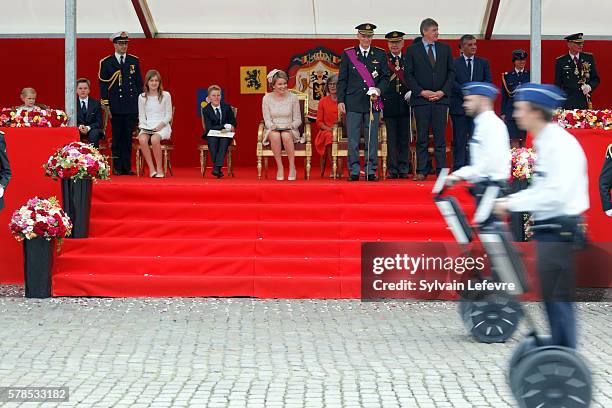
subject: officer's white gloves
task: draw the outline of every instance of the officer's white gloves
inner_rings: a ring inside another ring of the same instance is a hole
[[[224,127],[228,132],[232,130],[232,125],[230,124],[225,124]]]
[[[584,95],[586,95],[590,94],[591,90],[592,90],[591,86],[587,84],[583,84],[581,88],[582,91]]]
[[[4,194],[4,188],[1,184],[0,186],[0,198],[2,198]]]
[[[408,91],[404,96],[405,101],[409,101],[411,97],[412,91]]]
[[[380,92],[377,88],[373,87],[370,87],[368,90],[367,95],[373,95],[380,96]]]

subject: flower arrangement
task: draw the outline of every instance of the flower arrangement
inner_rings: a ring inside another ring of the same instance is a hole
[[[530,181],[534,173],[534,167],[536,155],[534,149],[530,148],[511,148],[511,180],[526,180]]]
[[[562,128],[585,129],[595,129],[608,130],[612,129],[612,110],[582,110],[579,109],[575,110],[556,110],[554,119]]]
[[[34,197],[23,206],[14,212],[10,221],[9,228],[12,234],[17,241],[22,241],[25,239],[33,239],[37,237],[41,237],[50,240],[56,237],[60,246],[62,239],[70,235],[72,228],[72,223],[70,219],[63,211],[56,197],[45,199]]]
[[[3,108],[0,112],[0,127],[63,127],[68,126],[68,117],[64,111],[56,109],[43,109],[36,107],[31,111],[8,108]]]
[[[109,178],[109,165],[105,156],[100,153],[98,149],[88,144],[80,142],[71,142],[56,151],[43,166],[46,175],[54,179],[61,178],[83,179],[88,178],[105,180]]]

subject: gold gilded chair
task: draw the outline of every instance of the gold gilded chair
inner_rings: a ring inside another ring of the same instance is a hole
[[[206,139],[202,139],[204,140],[198,145],[200,164],[201,176],[204,178],[207,166],[206,165],[209,148]],[[233,165],[232,158],[232,153],[237,147],[235,136],[232,139],[232,141],[228,147],[227,156],[227,171],[230,176],[234,177]],[[200,113],[203,131],[206,132],[204,117],[202,111]],[[236,118],[237,116],[237,108],[232,106],[232,110]]]
[[[167,140],[161,140],[162,160],[162,164],[165,176],[168,174],[173,175],[172,170],[171,158],[171,154],[174,149],[174,145],[171,139]],[[136,172],[139,176],[143,175],[144,169],[142,161],[143,161],[139,143],[138,138],[138,127],[135,130],[135,137],[133,137],[133,147],[136,152]],[[172,110],[172,116],[169,125],[172,126],[175,113],[175,108],[173,105]]]
[[[294,143],[295,157],[304,157],[305,165],[305,180],[310,179],[311,162],[312,156],[311,127],[307,117],[308,109],[308,94],[299,92],[295,90],[289,90],[298,97],[300,108],[300,112],[302,120],[299,130],[300,135],[305,139],[304,143]],[[262,175],[262,163],[264,172],[267,179],[268,161],[269,157],[273,157],[273,153],[270,144],[263,146],[264,123],[263,119],[259,125],[258,131],[257,148],[257,166],[258,178],[261,179]],[[287,156],[286,151],[282,149],[282,156]]]
[[[339,121],[334,127],[332,133],[332,170],[333,178],[335,179],[340,176],[337,174],[338,166],[338,158],[348,158],[348,133],[346,129],[346,117],[339,112]],[[378,161],[378,177],[382,180],[386,179],[387,165],[387,130],[383,119],[381,119],[379,124],[378,133],[378,149],[377,153]],[[365,157],[365,150],[366,144],[365,140],[368,136],[363,134],[364,130],[362,126],[359,148],[359,157]],[[347,159],[346,167],[350,171]]]

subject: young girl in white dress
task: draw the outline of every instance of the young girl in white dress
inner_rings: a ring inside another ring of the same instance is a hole
[[[161,141],[170,139],[171,134],[172,108],[171,96],[169,92],[163,90],[161,74],[156,70],[149,70],[145,76],[144,92],[138,97],[139,115],[139,126],[140,132],[138,136],[141,151],[149,169],[150,177],[163,179],[164,175],[162,159]],[[153,158],[155,159],[155,165],[154,167]]]

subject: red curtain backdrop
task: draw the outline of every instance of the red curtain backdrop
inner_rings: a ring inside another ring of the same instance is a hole
[[[201,122],[196,113],[196,93],[198,88],[206,88],[215,82],[225,88],[225,100],[239,108],[237,141],[239,146],[233,158],[237,166],[255,166],[256,132],[261,116],[261,95],[240,95],[239,67],[250,65],[266,65],[269,71],[274,68],[287,69],[291,56],[321,45],[339,54],[345,48],[355,44],[356,40],[344,39],[133,39],[130,43],[129,52],[139,57],[143,71],[154,68],[162,73],[165,88],[171,92],[176,110],[172,136],[176,146],[173,156],[173,166],[198,166],[197,144],[201,135]],[[38,90],[38,101],[59,108],[64,106],[64,39],[0,39],[0,46],[7,58],[2,61],[3,91],[0,95],[0,107],[20,104],[19,94],[22,87],[31,86]],[[107,39],[78,39],[78,60],[77,75],[92,79],[92,96],[99,97],[97,74],[100,59],[113,52],[113,45]],[[501,73],[512,68],[511,51],[521,47],[529,52],[529,42],[525,40],[478,40],[478,55],[490,59],[495,84],[501,86]],[[608,74],[612,69],[612,41],[587,41],[585,51],[594,53],[602,83],[594,94],[593,101],[596,108],[612,107],[612,81]],[[567,52],[565,41],[543,41],[543,82],[554,81],[554,62],[557,56]],[[458,56],[457,40],[444,40],[452,45]],[[386,41],[377,39],[374,44],[386,49]]]

